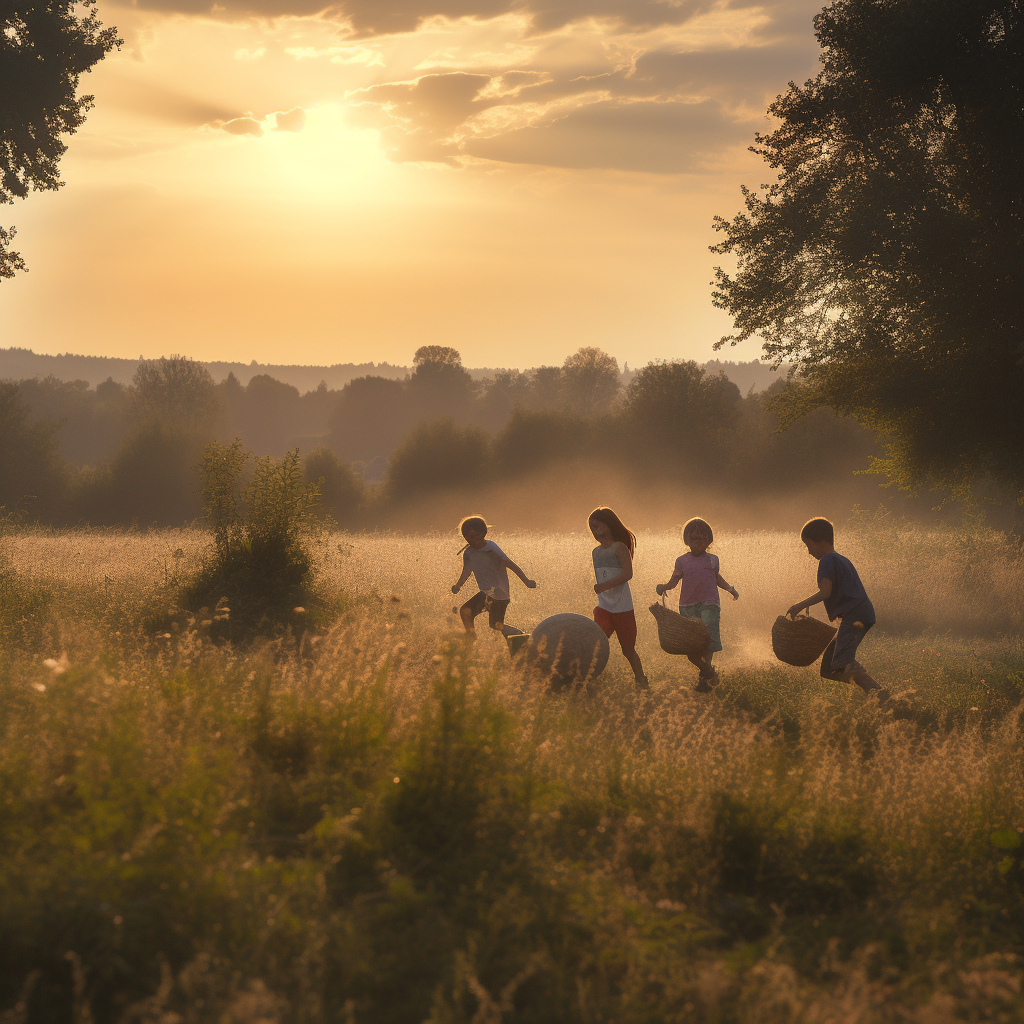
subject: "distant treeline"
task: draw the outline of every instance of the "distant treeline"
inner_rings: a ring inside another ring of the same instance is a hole
[[[81,381],[91,388],[107,380],[130,386],[138,364],[146,360],[141,356],[135,359],[66,353],[53,355],[34,353],[30,348],[0,348],[0,380],[17,380],[54,377],[62,381]],[[216,382],[224,381],[231,373],[244,385],[253,377],[264,374],[305,391],[315,389],[322,380],[330,388],[340,388],[356,377],[370,373],[386,377],[405,377],[409,372],[409,367],[382,363],[342,363],[325,365],[261,364],[254,360],[249,363],[224,361],[201,362]]]
[[[218,385],[204,365],[182,357],[139,363],[130,387],[109,380],[95,388],[51,379],[0,383],[0,505],[36,521],[55,524],[179,524],[200,514],[196,467],[207,441],[238,438],[258,455],[279,456],[294,446],[302,452],[307,480],[321,479],[324,505],[344,527],[371,527],[386,519],[388,512],[433,491],[519,479],[551,469],[595,461],[616,475],[641,482],[664,481],[744,494],[775,494],[835,482],[867,464],[876,447],[872,433],[854,422],[821,409],[780,433],[770,402],[789,385],[781,378],[766,391],[743,393],[728,377],[691,361],[657,362],[631,373],[625,387],[616,360],[597,348],[582,348],[559,367],[497,372],[483,381],[473,380],[454,349],[427,345],[416,352],[413,371],[403,380],[365,374],[336,391],[323,386],[307,393],[262,374],[243,385],[232,376]]]

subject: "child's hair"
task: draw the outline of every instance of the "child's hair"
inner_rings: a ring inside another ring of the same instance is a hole
[[[807,521],[802,528],[800,535],[802,541],[818,542],[825,541],[834,545],[834,528],[832,522],[823,517],[816,517]]]
[[[463,537],[467,542],[461,549],[460,547],[458,554],[462,554],[470,546],[468,542],[467,531],[473,529],[481,532],[486,536],[489,526],[483,517],[475,514],[462,518],[459,524],[459,530]]]
[[[489,528],[484,518],[478,515],[474,514],[462,519],[459,524],[459,530],[463,537],[467,539],[467,530],[474,529],[486,535]]]
[[[590,513],[588,520],[596,520],[605,524],[610,528],[613,539],[624,544],[632,557],[634,553],[636,544],[636,537],[622,522],[613,510],[601,505]]]
[[[709,538],[709,545],[713,542],[714,536],[712,528],[706,521],[699,517],[692,517],[682,526],[682,540],[684,544],[688,544],[688,536],[699,529],[706,533]]]

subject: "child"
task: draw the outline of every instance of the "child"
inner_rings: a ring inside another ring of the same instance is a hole
[[[712,683],[717,682],[717,675],[712,665],[713,654],[723,650],[720,633],[720,610],[719,588],[731,593],[734,601],[740,597],[735,587],[727,583],[720,573],[719,557],[706,551],[713,541],[713,531],[709,524],[696,516],[687,521],[682,530],[682,541],[690,550],[676,559],[670,581],[655,588],[659,596],[672,589],[682,580],[679,599],[679,612],[682,616],[702,619],[711,639],[704,653],[688,658],[700,671],[696,690],[703,693],[710,692]]]
[[[874,692],[881,701],[889,695],[853,657],[866,632],[875,624],[875,612],[852,561],[834,550],[834,525],[825,518],[812,518],[803,527],[800,535],[810,555],[819,561],[817,574],[818,592],[789,608],[787,614],[792,617],[822,600],[829,620],[840,619],[839,631],[823,653],[820,671],[821,676],[832,680],[856,683],[865,693]]]
[[[650,686],[635,648],[637,629],[634,608],[628,583],[633,574],[632,561],[636,539],[609,507],[598,507],[589,516],[589,527],[599,546],[593,550],[593,560],[597,582],[594,587],[599,602],[593,613],[593,618],[609,638],[615,632],[623,654],[634,672],[636,688],[646,690]]]
[[[464,518],[459,524],[460,532],[467,543],[463,549],[463,569],[459,579],[451,589],[453,594],[457,594],[472,573],[475,577],[480,591],[460,608],[460,616],[467,633],[475,637],[474,618],[487,609],[490,627],[505,636],[522,635],[522,631],[505,624],[504,619],[510,600],[508,569],[512,570],[529,589],[536,588],[536,581],[527,578],[521,569],[492,541],[485,540],[488,526],[483,518],[473,515]]]

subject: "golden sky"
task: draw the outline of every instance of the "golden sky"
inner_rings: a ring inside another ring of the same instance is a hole
[[[711,346],[731,325],[710,303],[714,213],[732,216],[741,206],[740,184],[758,186],[770,172],[745,149],[769,124],[763,112],[776,93],[817,73],[818,51],[811,22],[821,2],[721,0],[351,0],[323,10],[315,0],[142,0],[130,5],[101,1],[101,19],[118,27],[126,43],[81,82],[97,102],[61,164],[65,187],[0,209],[0,224],[14,223],[30,272],[0,284],[1,345],[128,357],[181,353],[199,358],[288,363],[388,362],[406,364],[422,343],[453,344],[469,366],[518,367],[556,363],[582,345],[597,345],[635,366],[657,358],[711,358]],[[759,353],[750,344],[722,355],[750,360]]]

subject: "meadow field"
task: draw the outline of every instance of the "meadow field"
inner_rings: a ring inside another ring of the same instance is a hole
[[[635,694],[627,664],[616,651],[590,692],[549,695],[485,629],[473,645],[459,639],[454,597],[460,539],[452,534],[323,534],[311,542],[320,610],[278,636],[238,649],[217,640],[216,612],[176,618],[180,588],[198,569],[211,541],[202,531],[11,531],[0,545],[0,1022],[187,1024],[698,1022],[1011,1022],[1024,1018],[1024,570],[1021,554],[985,527],[927,530],[880,514],[853,518],[836,541],[859,567],[880,619],[862,646],[862,661],[898,697],[888,706],[772,658],[769,630],[776,615],[814,590],[815,566],[794,533],[723,533],[713,547],[741,600],[724,599],[721,681],[710,696],[694,693],[695,668],[660,651],[648,606],[681,550],[678,532],[640,534],[633,588],[650,696]],[[494,538],[539,584],[532,592],[515,581],[508,621],[527,630],[553,611],[591,612],[593,604],[589,533],[495,532]]]

